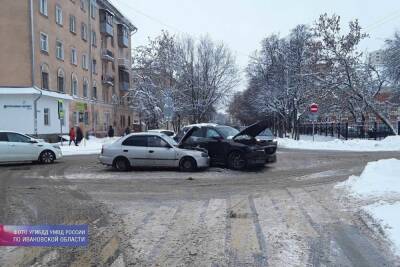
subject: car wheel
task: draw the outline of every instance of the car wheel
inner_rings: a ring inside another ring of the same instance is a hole
[[[44,151],[40,154],[39,159],[40,163],[45,164],[49,164],[54,163],[55,159],[56,159],[55,154],[51,151],[48,150]]]
[[[194,171],[197,167],[196,168],[196,163],[194,159],[192,158],[190,158],[186,157],[188,158],[183,158],[180,163],[180,170],[184,172],[190,172]]]
[[[243,170],[246,166],[246,161],[242,153],[238,152],[233,152],[229,154],[228,159],[228,166],[230,169],[237,170]]]
[[[125,172],[129,170],[131,166],[130,165],[129,161],[125,158],[120,157],[120,158],[115,159],[115,160],[113,165],[116,170],[119,171]]]

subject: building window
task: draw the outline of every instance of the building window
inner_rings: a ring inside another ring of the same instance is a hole
[[[41,67],[41,77],[42,85],[42,89],[47,90],[49,90],[49,68],[47,64],[43,64]]]
[[[83,97],[87,98],[88,96],[88,80],[85,78],[84,77],[83,84]]]
[[[70,15],[70,32],[75,33],[76,33],[76,17],[72,15]]]
[[[97,74],[97,62],[94,58],[92,61],[92,72],[93,74]]]
[[[92,46],[97,47],[97,36],[95,31],[92,31],[91,34],[91,42]]]
[[[78,81],[76,76],[74,75],[76,74],[72,74],[71,83],[71,92],[73,96],[77,96],[78,86]]]
[[[82,23],[81,26],[81,36],[82,40],[87,41],[87,34],[88,36],[87,29],[87,25],[84,23]]]
[[[63,43],[61,41],[57,40],[56,43],[56,55],[57,59],[64,60],[64,50]]]
[[[44,33],[40,33],[40,47],[41,51],[45,52],[49,52],[48,37],[48,35]]]
[[[90,14],[93,19],[97,18],[96,17],[97,7],[96,1],[94,0],[90,0]]]
[[[55,10],[56,22],[57,24],[62,26],[63,24],[63,14],[61,6],[57,5],[56,6],[56,12]]]
[[[50,124],[50,109],[48,108],[44,108],[44,124],[45,126],[49,126]]]
[[[80,0],[80,7],[82,11],[86,12],[86,1],[88,0]]]
[[[93,99],[97,99],[97,85],[95,81],[93,84],[93,86],[92,91],[93,89],[92,95]]]
[[[84,70],[88,70],[88,56],[85,54],[83,54],[82,57],[82,67]]]
[[[76,48],[71,48],[71,64],[76,65],[78,65],[78,59],[77,52]]]
[[[86,112],[84,114],[84,121],[85,125],[89,125],[89,114],[90,113]]]
[[[48,5],[47,0],[39,0],[39,9],[41,14],[47,16],[48,16]]]
[[[63,70],[61,69],[59,69],[57,73],[57,87],[59,92],[64,93],[65,91],[65,74]]]

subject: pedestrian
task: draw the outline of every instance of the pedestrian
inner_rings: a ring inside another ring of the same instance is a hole
[[[131,132],[130,127],[129,129],[129,125],[125,130],[125,135],[129,135]]]
[[[76,145],[78,146],[83,139],[83,133],[80,127],[78,125],[76,128]]]
[[[113,136],[114,138],[114,130],[112,126],[110,124],[108,132],[108,137],[112,138]]]
[[[69,132],[69,146],[70,146],[72,142],[76,145],[76,138],[74,126],[73,128],[72,126]]]

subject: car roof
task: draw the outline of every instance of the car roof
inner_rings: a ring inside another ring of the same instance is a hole
[[[193,124],[185,126],[184,128],[199,127],[215,127],[220,125],[213,123],[199,123],[197,124]]]
[[[149,132],[159,132],[163,131],[174,132],[172,130],[160,129],[153,129],[146,131]]]
[[[138,132],[136,133],[132,133],[126,136],[126,137],[131,136],[158,136],[162,137],[160,136],[165,136],[165,134],[158,132]]]

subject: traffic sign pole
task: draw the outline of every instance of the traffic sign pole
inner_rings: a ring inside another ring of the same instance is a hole
[[[318,111],[319,107],[318,104],[314,103],[310,105],[310,112],[313,114],[312,119],[312,129],[313,143],[315,140],[315,124],[316,118]]]

